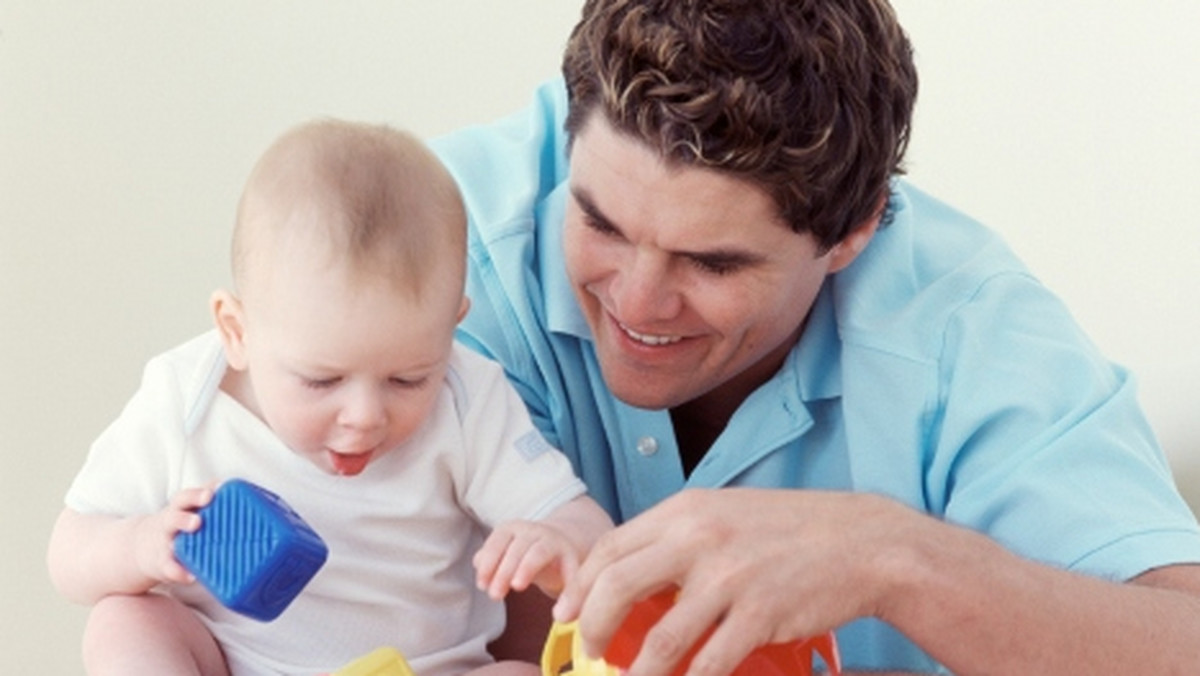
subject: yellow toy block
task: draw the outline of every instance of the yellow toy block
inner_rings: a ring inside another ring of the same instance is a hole
[[[577,623],[573,622],[564,624],[555,622],[552,627],[541,657],[541,668],[544,676],[619,676],[618,669],[608,665],[603,659],[588,659],[583,651],[580,637],[577,631]]]
[[[359,658],[335,672],[330,676],[415,676],[401,653],[396,649],[389,647],[382,647],[364,656]]]

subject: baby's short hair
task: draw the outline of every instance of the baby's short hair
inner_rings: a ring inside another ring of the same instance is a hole
[[[259,263],[268,252],[258,250],[294,236],[319,236],[329,243],[330,262],[353,276],[382,275],[399,287],[419,295],[427,285],[451,280],[461,292],[465,267],[466,215],[455,181],[433,153],[413,134],[386,126],[320,119],[297,127],[282,135],[261,157],[248,180],[238,208],[232,252],[235,283],[242,283],[250,267]]]

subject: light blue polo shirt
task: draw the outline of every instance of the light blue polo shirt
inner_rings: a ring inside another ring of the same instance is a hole
[[[569,456],[594,497],[619,521],[627,520],[686,487],[743,486],[828,489],[880,493],[949,522],[980,530],[1021,556],[1117,581],[1171,562],[1200,562],[1200,528],[1176,490],[1163,455],[1137,403],[1131,375],[1101,356],[1058,299],[1035,278],[994,233],[901,180],[894,183],[891,221],[851,266],[826,280],[805,331],[777,374],[748,397],[692,475],[685,480],[668,412],[633,408],[613,398],[603,382],[586,323],[575,302],[563,265],[561,231],[567,187],[562,125],[567,103],[561,80],[542,86],[530,108],[492,125],[466,129],[431,143],[461,185],[470,217],[468,293],[473,303],[459,339],[501,362],[547,438]],[[846,667],[933,670],[938,665],[901,635],[877,620],[858,620],[838,631]]]

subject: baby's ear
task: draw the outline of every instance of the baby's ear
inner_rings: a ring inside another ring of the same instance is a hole
[[[213,293],[210,302],[210,307],[216,327],[225,351],[226,360],[231,368],[238,371],[245,370],[247,365],[245,341],[245,326],[243,305],[237,297],[227,290],[219,289]]]
[[[471,304],[469,296],[463,296],[461,304],[456,323],[461,322],[466,316],[469,310]]]

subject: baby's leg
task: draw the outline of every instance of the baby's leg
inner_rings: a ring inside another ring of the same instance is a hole
[[[92,676],[143,674],[219,675],[228,676],[228,670],[221,650],[213,637],[193,611],[174,599],[156,593],[133,596],[110,596],[99,601],[92,609],[84,632],[83,657],[87,673]]]
[[[492,664],[471,671],[464,676],[541,676],[542,672],[539,666],[530,663],[517,661],[504,661]]]

